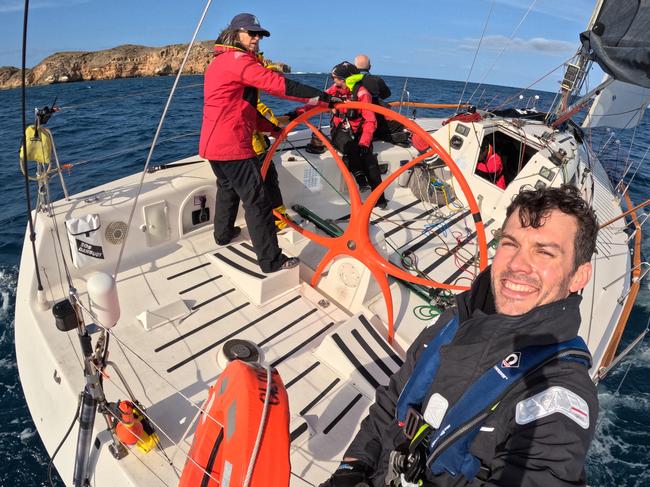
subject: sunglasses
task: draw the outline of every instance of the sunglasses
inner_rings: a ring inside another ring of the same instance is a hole
[[[262,33],[261,32],[246,30],[242,30],[245,32],[246,32],[249,37],[253,38],[257,37],[262,38],[264,37]]]

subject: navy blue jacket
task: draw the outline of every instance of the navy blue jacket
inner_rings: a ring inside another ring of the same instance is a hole
[[[469,449],[490,472],[487,480],[468,482],[461,476],[455,478],[445,474],[434,476],[428,470],[425,485],[445,486],[585,486],[584,462],[595,428],[598,412],[598,401],[595,387],[585,366],[573,361],[555,360],[527,377],[504,398],[495,413],[490,416]],[[406,440],[394,417],[398,397],[411,375],[423,347],[456,312],[460,317],[460,326],[452,342],[440,349],[441,364],[423,404],[436,392],[442,394],[452,406],[469,386],[487,369],[514,351],[528,346],[554,343],[572,339],[577,335],[580,322],[579,305],[582,297],[576,295],[539,307],[521,316],[506,316],[495,313],[488,269],[477,278],[471,290],[457,296],[457,305],[440,316],[436,323],[423,331],[408,350],[405,363],[391,378],[388,385],[377,389],[375,401],[345,455],[359,459],[371,467],[374,473],[371,480],[374,487],[383,487],[390,452]],[[565,415],[557,412],[524,424],[516,420],[515,410],[517,403],[555,386],[564,388],[583,399],[588,406],[588,427],[584,427]]]

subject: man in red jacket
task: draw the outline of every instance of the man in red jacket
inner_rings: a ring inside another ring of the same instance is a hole
[[[261,38],[271,35],[252,14],[244,13],[235,16],[228,27],[222,31],[216,42],[214,58],[206,70],[204,81],[204,107],[199,146],[199,155],[209,160],[213,171],[217,177],[217,192],[214,225],[215,240],[220,245],[225,245],[238,235],[242,229],[234,225],[240,200],[243,204],[246,222],[259,265],[263,272],[272,272],[297,266],[299,262],[298,258],[285,256],[279,247],[273,221],[271,204],[265,191],[255,152],[252,146],[252,134],[257,130],[277,135],[281,129],[259,115],[257,109],[258,89],[282,98],[314,104],[336,101],[318,89],[293,81],[276,72],[266,69],[258,60],[256,54]]]

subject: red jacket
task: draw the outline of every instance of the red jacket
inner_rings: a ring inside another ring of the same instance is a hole
[[[375,113],[369,110],[363,109],[358,117],[347,118],[353,132],[357,135],[359,145],[369,147],[372,143],[374,132],[377,126]],[[331,85],[325,92],[331,95],[339,97],[345,100],[350,100],[352,97],[352,93],[347,86],[343,88],[339,88],[335,85]],[[372,95],[364,86],[360,86],[357,92],[356,101],[370,103],[372,103]],[[332,118],[332,123],[333,127],[337,127],[340,123],[344,122],[344,116],[348,110],[343,109],[336,112]]]
[[[348,119],[351,128],[358,140],[359,145],[368,147],[372,144],[373,135],[377,125],[375,113],[369,110],[363,109],[359,115]],[[346,87],[340,88],[333,84],[325,92],[335,97],[338,97],[344,100],[350,100],[352,97],[352,92]],[[364,87],[361,85],[357,92],[357,97],[356,101],[372,103],[372,94]],[[333,114],[331,124],[333,128],[337,127],[345,120],[344,116],[347,110],[343,109],[337,111]],[[300,115],[312,107],[307,106],[298,108],[295,113]]]
[[[486,173],[492,182],[502,189],[506,189],[506,182],[503,173],[503,163],[501,158],[497,153],[490,152],[488,154],[487,161],[477,163],[476,170]]]
[[[266,68],[257,60],[255,53],[228,46],[215,45],[215,57],[206,70],[204,80],[204,102],[203,117],[199,145],[199,155],[209,160],[222,161],[240,160],[255,157],[255,152],[252,147],[252,135],[255,130],[277,133],[279,129],[263,117],[259,116],[256,108],[259,89],[282,98],[303,102],[309,101],[315,104],[322,92],[315,88],[287,79],[280,74]]]

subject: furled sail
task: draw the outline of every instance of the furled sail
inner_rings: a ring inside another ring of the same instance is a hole
[[[589,30],[582,33],[580,37],[583,46],[606,73],[619,81],[645,87],[650,89],[650,0],[602,0],[602,6]]]
[[[584,127],[597,127],[601,126],[625,129],[634,127],[639,124],[650,101],[650,88],[646,88],[619,81],[613,81],[600,92],[595,99],[582,125]]]

